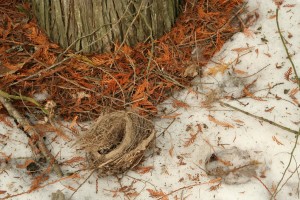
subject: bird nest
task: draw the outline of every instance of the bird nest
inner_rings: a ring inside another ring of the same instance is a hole
[[[155,137],[155,132],[153,123],[143,117],[131,112],[117,111],[99,117],[93,126],[80,137],[78,141],[79,145],[88,153],[89,163],[92,168],[97,169],[100,176],[113,175],[122,173],[134,167],[140,162],[144,155],[144,153],[151,145]]]

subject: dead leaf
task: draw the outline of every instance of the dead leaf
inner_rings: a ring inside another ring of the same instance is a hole
[[[261,97],[257,97],[246,88],[244,88],[243,91],[245,95],[245,96],[250,97],[253,99],[257,100],[258,101],[264,101]]]
[[[64,140],[66,141],[70,141],[71,140],[69,136],[65,135],[67,134],[65,133],[58,127],[55,129],[55,133]]]
[[[255,36],[255,34],[253,33],[254,32],[247,28],[244,28],[243,32],[246,37],[250,38],[254,38]]]
[[[158,191],[150,189],[147,189],[147,190],[152,198],[159,198],[161,200],[168,200],[169,198],[167,196],[162,190]]]
[[[294,101],[293,102],[299,105],[300,105],[299,101],[298,100],[295,96],[299,91],[299,88],[293,88],[289,93],[290,98]]]
[[[190,138],[186,138],[188,139],[184,142],[184,147],[187,147],[194,143],[196,139],[197,135],[197,133],[193,134],[190,134]]]
[[[137,168],[136,166],[134,170],[138,173],[141,174],[145,174],[153,170],[155,168],[152,166],[137,166]]]
[[[7,75],[12,74],[16,72],[23,67],[22,62],[21,64],[17,64],[13,65],[7,62],[2,62],[2,65],[0,65],[0,77],[6,76]]]
[[[0,122],[2,122],[7,126],[13,128],[13,125],[5,115],[1,114],[0,115]],[[0,107],[1,109],[1,104]]]
[[[0,194],[4,194],[8,191],[1,190],[0,189]]]
[[[234,73],[242,75],[244,75],[248,73],[242,70],[236,69],[234,69]]]
[[[63,186],[72,191],[77,191],[76,188],[73,187],[68,185],[65,185]]]
[[[221,185],[221,182],[216,185],[210,187],[210,191],[214,191],[219,189]]]
[[[229,66],[225,64],[222,64],[218,65],[214,67],[209,68],[205,74],[205,75],[209,75],[214,76],[218,73],[220,72],[220,73],[224,74],[225,72],[229,67]]]
[[[256,78],[255,80],[254,80],[249,84],[248,84],[244,87],[243,91],[245,95],[245,96],[250,97],[253,99],[260,101],[264,101],[261,97],[257,97],[252,93],[251,93],[249,89],[254,86],[257,80]]]
[[[78,157],[74,157],[70,159],[63,162],[63,164],[70,164],[80,162],[85,160],[85,158],[84,157],[76,156]]]
[[[283,143],[282,143],[274,136],[272,136],[273,141],[274,141],[279,145],[283,145]]]
[[[139,193],[135,191],[133,192],[128,192],[127,191],[126,196],[130,197],[134,199],[133,197],[135,197],[139,196]]]
[[[222,179],[220,176],[219,178],[213,179],[209,181],[210,184],[217,183],[215,182],[220,182]]]
[[[292,73],[292,67],[290,67],[284,74],[285,79],[288,81],[290,80],[290,76]]]
[[[161,62],[165,62],[170,61],[171,57],[172,57],[172,53],[169,46],[164,43],[161,44],[161,48],[162,54],[161,52],[160,56],[157,57],[156,60],[158,63]]]
[[[272,15],[268,18],[271,19],[277,18],[276,17],[276,15]]]
[[[185,108],[186,109],[190,107],[188,104],[182,101],[176,100],[177,99],[173,100],[172,106],[175,108]]]
[[[247,14],[246,20],[245,18],[245,23],[244,23],[246,27],[249,27],[255,24],[257,21],[259,17],[259,16],[258,12],[254,11],[250,12]]]
[[[26,160],[24,164],[19,164],[15,167],[22,169],[26,169],[25,168],[32,163],[35,163],[35,161],[31,159],[27,159],[29,160]]]
[[[233,166],[232,162],[230,161],[224,160],[218,157],[217,156],[217,160],[224,164],[226,166]]]
[[[232,124],[225,122],[220,121],[214,118],[213,116],[209,115],[208,118],[209,120],[217,124],[218,125],[229,128],[234,128],[234,126]]]
[[[256,49],[255,52],[257,55],[257,57],[259,53],[259,49]]]
[[[174,119],[182,114],[180,113],[176,113],[172,115],[162,115],[161,118],[164,119]]]
[[[198,74],[198,66],[194,64],[193,64],[189,66],[185,69],[183,76],[184,77],[191,77],[193,78],[197,76]]]
[[[242,124],[246,123],[241,120],[237,119],[232,119],[236,122]]]
[[[197,125],[197,133],[203,133],[202,127],[201,124],[197,124],[196,127]]]
[[[169,154],[172,158],[173,156],[174,146],[173,144],[169,150]]]
[[[268,109],[265,109],[265,112],[272,112],[272,110],[276,107],[274,106]]]
[[[237,51],[235,52],[240,53],[246,51],[247,51],[253,47],[240,47],[242,48],[237,48],[230,50],[233,51]]]
[[[277,5],[279,7],[282,5],[284,0],[274,0],[275,5]]]
[[[4,154],[6,153],[1,152],[0,153],[5,159],[5,160],[7,163],[10,162],[12,154],[8,155]]]
[[[285,7],[290,7],[288,8],[294,7],[297,5],[295,4],[286,4],[282,6]]]
[[[70,129],[72,129],[77,123],[78,116],[75,116],[72,121],[70,125],[69,126]]]
[[[135,101],[142,99],[144,99],[146,95],[146,92],[144,91],[147,91],[149,87],[149,83],[147,79],[144,79],[144,80],[137,88],[135,92],[132,97],[132,100]]]
[[[45,182],[49,179],[49,176],[48,176],[44,174],[40,175],[36,177],[32,180],[31,186],[29,191],[31,192],[38,189],[38,188],[42,186],[40,185]]]

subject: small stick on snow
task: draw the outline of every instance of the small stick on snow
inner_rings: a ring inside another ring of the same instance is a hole
[[[258,116],[257,116],[246,111],[240,109],[236,107],[226,103],[219,100],[218,102],[226,106],[227,107],[228,107],[243,113],[247,115],[257,119],[260,120],[264,121],[279,128],[289,132],[293,133],[297,135],[299,131],[293,130],[287,127],[274,122],[265,118]]]
[[[47,159],[47,160],[51,165],[53,162],[53,169],[58,176],[62,178],[63,174],[53,155],[51,153],[47,148],[45,144],[39,134],[30,123],[29,120],[28,120],[19,113],[7,99],[1,96],[0,97],[0,101],[6,109],[10,115],[11,116],[13,117],[24,130],[28,135],[29,138],[37,138],[36,144],[38,148],[41,152],[43,156]],[[36,147],[34,143],[29,143],[30,146],[33,152],[35,152]]]

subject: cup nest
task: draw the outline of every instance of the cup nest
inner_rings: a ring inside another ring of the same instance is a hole
[[[81,148],[88,153],[88,162],[93,169],[97,169],[100,176],[114,175],[122,173],[138,165],[144,155],[144,152],[151,146],[152,142],[155,138],[155,132],[153,123],[143,117],[131,112],[118,111],[106,114],[99,117],[93,126],[80,137],[77,142]]]

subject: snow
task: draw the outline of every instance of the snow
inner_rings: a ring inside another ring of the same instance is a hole
[[[156,148],[147,154],[142,166],[147,167],[152,166],[153,170],[144,174],[132,171],[118,177],[97,178],[95,173],[84,183],[71,199],[151,199],[150,195],[151,191],[163,192],[170,199],[213,199],[217,200],[252,199],[263,200],[271,197],[266,187],[271,191],[278,184],[289,161],[291,152],[295,142],[295,134],[281,129],[268,123],[222,105],[217,100],[208,107],[203,107],[203,102],[209,100],[199,93],[184,90],[177,93],[171,98],[160,105],[161,115],[169,115],[180,114],[174,119],[158,118],[154,120],[157,131]],[[284,74],[291,66],[277,31],[275,15],[276,6],[273,1],[248,0],[249,10],[259,14],[258,21],[248,29],[255,34],[238,33],[224,45],[221,51],[213,57],[212,62],[204,69],[206,73],[218,63],[231,66],[224,74],[219,73],[215,76],[209,76],[193,80],[195,90],[222,98],[230,96],[237,97],[242,95],[244,86],[256,81],[249,89],[257,97],[262,97],[263,101],[247,97],[237,100],[221,100],[231,105],[257,116],[265,118],[296,131],[299,129],[300,113],[299,107],[285,91],[297,88],[297,84],[284,78]],[[24,163],[25,159],[31,155],[25,136],[17,127],[11,127],[4,123],[0,122],[0,150],[1,154],[0,165],[0,191],[6,191],[0,198],[26,191],[30,188],[32,177],[24,173],[24,169],[16,168],[16,164]],[[221,182],[219,177],[209,176],[205,173],[205,161],[213,153],[234,147],[252,153],[258,152],[260,157],[256,159],[264,160],[266,169],[264,176],[257,174],[257,178],[252,177],[248,182],[239,184],[228,184]],[[282,32],[287,41],[287,47],[300,74],[300,37],[299,33],[300,23],[300,1],[285,1],[280,9],[279,20]],[[89,171],[81,171],[81,178],[63,180],[28,194],[23,194],[13,199],[51,199],[51,193],[61,190],[68,199],[74,193],[70,188],[78,188],[90,173]],[[60,162],[80,155],[84,157],[83,153],[75,149],[72,142],[53,140],[55,133],[47,135],[46,142]],[[275,198],[279,200],[292,199],[299,199],[299,172],[296,172],[286,183]],[[300,158],[299,141],[290,167],[282,183],[286,181],[299,164]],[[172,104],[175,98],[188,104],[190,108],[174,108]],[[219,126],[211,118],[230,124],[233,128]],[[79,166],[70,167],[63,166],[64,172],[74,172]],[[11,161],[8,165],[4,161],[4,155],[11,155]],[[243,75],[233,73],[234,68],[248,73]],[[252,47],[242,52],[238,52],[234,49]],[[191,144],[186,142],[196,133],[194,140]],[[69,137],[76,137],[66,127]],[[300,102],[300,92],[294,96]],[[296,3],[295,7],[284,6]],[[48,181],[55,181],[54,176]],[[198,131],[201,126],[202,132]],[[14,124],[13,120],[9,121]]]

